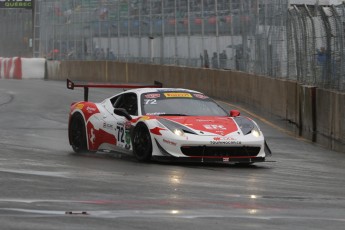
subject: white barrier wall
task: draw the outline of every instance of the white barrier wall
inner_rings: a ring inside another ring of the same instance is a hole
[[[22,79],[43,79],[45,75],[45,61],[47,61],[43,58],[21,58],[22,70]]]
[[[1,58],[0,56],[0,79],[43,79],[45,75],[45,61],[47,61],[43,58],[23,58],[19,57],[7,58]]]

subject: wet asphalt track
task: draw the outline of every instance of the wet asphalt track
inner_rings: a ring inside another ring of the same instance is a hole
[[[251,167],[241,167],[230,165],[223,165],[139,163],[132,158],[114,154],[105,154],[79,155],[73,154],[67,140],[67,125],[69,103],[83,98],[82,91],[77,90],[73,91],[67,90],[64,82],[34,80],[28,81],[0,80],[0,229],[33,229],[37,230],[58,229],[185,229],[304,229],[344,229],[345,221],[345,154],[330,151],[291,136],[284,132],[256,119],[261,127],[274,154],[269,160],[276,161],[257,164]],[[90,89],[90,99],[99,101],[111,94],[111,90]]]

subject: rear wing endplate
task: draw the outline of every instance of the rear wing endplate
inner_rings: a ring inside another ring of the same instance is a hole
[[[69,79],[67,79],[67,88],[72,90],[75,88],[84,88],[84,101],[88,101],[89,88],[121,88],[125,89],[144,88],[162,88],[163,86],[162,82],[154,81],[154,84],[128,84],[123,84],[103,83],[91,83],[87,82],[87,83],[78,82],[74,82]]]

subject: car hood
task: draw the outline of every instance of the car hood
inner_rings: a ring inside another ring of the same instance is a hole
[[[202,132],[215,134],[216,135],[220,135],[224,136],[233,132],[234,132],[238,131],[238,127],[235,121],[230,117],[223,117],[203,116],[166,116],[162,117],[162,118],[170,120],[176,122],[193,130],[197,130]]]

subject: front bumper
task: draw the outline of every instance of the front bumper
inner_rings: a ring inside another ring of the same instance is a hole
[[[163,156],[152,156],[152,160],[154,160],[162,162],[178,162],[199,163],[243,163],[248,164],[260,162],[265,162],[265,157],[214,157],[183,157]]]

